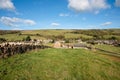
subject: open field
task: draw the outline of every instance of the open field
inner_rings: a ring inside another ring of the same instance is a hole
[[[118,45],[118,47],[111,45],[104,45],[106,44],[100,45],[90,45],[96,48],[102,49],[103,51],[91,49],[53,49],[55,48],[48,49],[38,50],[27,52],[24,54],[20,54],[14,55],[8,58],[2,59],[0,61],[0,80],[120,80],[120,55],[119,57],[120,52],[120,48]],[[113,30],[38,30],[8,31],[1,31],[0,36],[1,40],[5,38],[7,43],[7,41],[21,41],[29,35],[31,39],[35,39],[44,40],[51,39],[57,41],[61,40],[65,41],[70,40],[64,43],[67,44],[77,43],[75,41],[80,39],[84,42],[87,42],[87,40],[112,40],[116,40],[120,41],[120,29],[115,29]],[[52,47],[54,46],[54,42],[48,42],[50,43],[44,44],[44,45]],[[113,53],[115,55],[110,55],[113,54],[108,52],[114,52],[119,54],[117,55]],[[74,40],[70,43],[69,41]],[[85,43],[89,46],[90,44]]]
[[[0,0],[0,80],[120,80],[120,0],[52,0]]]
[[[0,80],[120,80],[120,62],[112,59],[108,56],[107,57],[103,55],[97,54],[97,52],[90,51],[82,49],[46,49],[42,50],[38,50],[29,52],[26,54],[16,55],[9,58],[0,60]]]
[[[2,32],[6,32],[7,31],[1,31],[0,34],[3,33],[4,34],[0,35],[0,38],[4,38],[8,40],[6,41],[12,41],[21,40],[27,36],[29,35],[32,39],[55,39],[60,37],[60,40],[62,35],[62,39],[79,39],[86,40],[97,39],[95,38],[100,39],[107,39],[107,40],[112,38],[113,37],[118,40],[120,41],[120,35],[119,37],[120,33],[120,29],[100,30],[65,30],[59,29],[61,30],[57,29],[59,30],[24,30],[18,31],[18,34],[16,30],[16,33],[12,33],[12,35],[10,31],[7,32],[8,33],[10,34],[6,34]]]
[[[27,36],[25,35],[20,35],[20,36],[17,34],[6,34],[4,35],[0,35],[0,38],[4,38],[8,41],[14,41],[21,40],[25,37]]]

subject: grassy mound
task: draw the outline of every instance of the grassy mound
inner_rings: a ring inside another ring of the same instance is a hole
[[[0,80],[120,80],[120,63],[118,62],[113,61],[103,57],[103,56],[98,55],[93,53],[93,52],[81,49],[43,49],[45,50],[40,50],[28,52],[27,54],[17,55],[14,56],[7,59],[4,59],[0,60]]]

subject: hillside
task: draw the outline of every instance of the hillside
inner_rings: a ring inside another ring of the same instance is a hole
[[[43,49],[45,50],[40,50],[28,52],[27,54],[17,55],[14,56],[6,59],[0,60],[0,80],[119,80],[120,78],[120,63],[117,61],[107,57],[103,55],[103,56],[98,54],[95,52],[89,51],[82,49]]]
[[[8,41],[17,41],[24,40],[22,39],[29,35],[32,39],[63,39],[67,40],[70,39],[68,40],[77,39],[87,40],[96,39],[106,39],[104,40],[113,39],[120,40],[120,29],[114,29],[98,30],[61,30],[57,29],[59,30],[31,30],[15,31],[0,31],[1,35],[0,33],[0,38],[4,38]]]

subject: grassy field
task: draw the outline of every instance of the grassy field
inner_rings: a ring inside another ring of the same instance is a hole
[[[84,37],[82,38],[92,39],[94,37],[82,34],[76,34],[70,33],[66,33],[65,36],[66,39],[69,39],[74,38],[72,39],[77,38],[79,38]]]
[[[0,38],[4,38],[8,40],[6,41],[10,41],[23,40],[23,38],[24,38],[29,35],[32,39],[56,39],[56,37],[61,36],[64,38],[62,39],[76,39],[89,40],[97,38],[94,36],[96,36],[103,39],[107,39],[107,40],[112,38],[112,37],[120,41],[120,35],[119,37],[120,33],[120,29],[103,30],[76,30],[78,31],[74,30],[66,30],[62,29],[54,30],[56,29],[53,29],[49,30],[22,30],[15,33],[12,33],[15,31],[7,31],[7,34],[6,31],[0,31],[0,34],[4,33],[2,34],[4,35],[0,35]],[[22,35],[19,35],[20,34]]]
[[[54,30],[50,29],[52,30],[29,30],[21,31],[23,35],[24,34],[37,34],[46,35],[44,34],[49,35],[56,35],[63,34],[67,32],[72,32],[74,30],[56,30],[52,29]],[[55,33],[57,34],[54,34]]]
[[[24,40],[22,39],[29,35],[31,38],[32,39],[42,39],[43,40],[48,39],[52,39],[53,37],[61,35],[64,36],[65,39],[73,39],[80,38],[91,39],[94,37],[82,34],[78,34],[70,33],[74,30],[24,30],[26,31],[21,31],[20,30],[21,34],[20,36],[19,33],[12,34],[8,34],[0,35],[0,38],[4,38],[8,41],[11,41]]]
[[[112,52],[119,53],[120,55],[120,47],[114,47],[116,46],[102,44],[103,45],[95,45],[96,47],[101,49],[106,50]]]
[[[103,37],[106,39],[108,39],[113,36],[120,40],[120,35],[104,35]]]
[[[14,41],[21,40],[27,36],[25,35],[20,35],[20,36],[17,34],[6,34],[4,35],[0,35],[0,38],[4,38],[8,41]]]
[[[0,80],[120,80],[120,63],[104,56],[97,54],[95,52],[82,49],[46,49],[42,50],[38,50],[29,52],[26,54],[21,54],[13,56],[7,59],[4,59],[0,60]]]

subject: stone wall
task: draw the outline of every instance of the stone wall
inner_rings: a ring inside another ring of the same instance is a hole
[[[36,49],[40,49],[49,48],[47,46],[41,45],[27,44],[12,44],[6,43],[8,44],[0,45],[0,58],[4,58],[17,54],[22,54],[28,51],[35,50]]]

